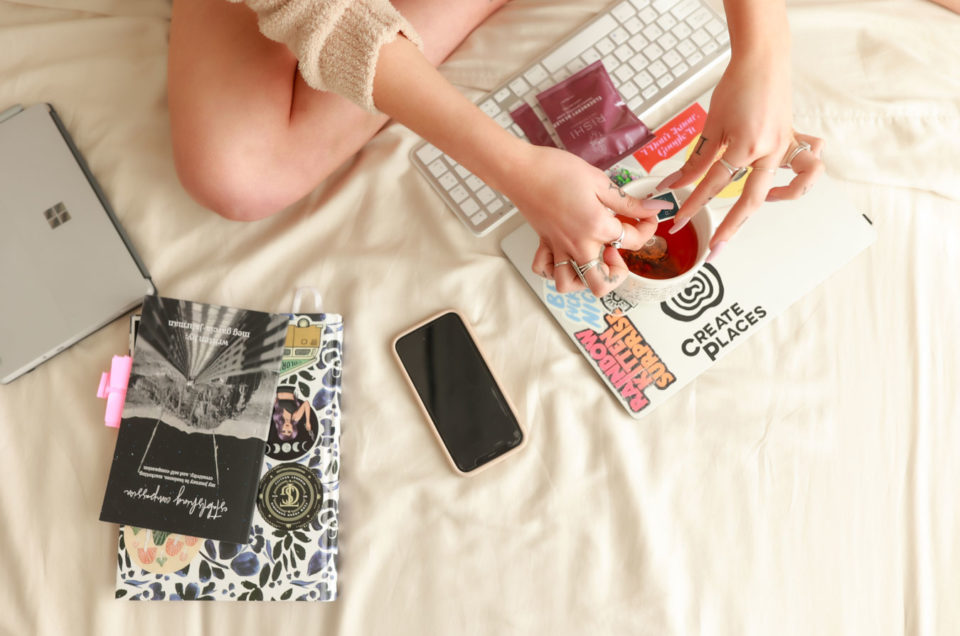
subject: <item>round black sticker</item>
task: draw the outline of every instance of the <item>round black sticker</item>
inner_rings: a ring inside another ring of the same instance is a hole
[[[322,487],[317,477],[311,470],[300,464],[281,464],[268,471],[261,480],[257,500],[258,509],[262,517],[273,527],[284,530],[292,530],[306,526],[314,519],[322,502]]]

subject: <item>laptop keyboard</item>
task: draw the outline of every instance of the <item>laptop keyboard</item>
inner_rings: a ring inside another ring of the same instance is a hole
[[[548,120],[535,99],[535,95],[598,60],[602,62],[626,103],[640,119],[692,82],[724,62],[729,54],[729,36],[722,18],[701,0],[623,0],[610,5],[541,58],[478,100],[479,108],[501,126],[521,138],[526,138],[509,113],[524,103],[530,104],[543,122]],[[434,146],[425,141],[412,148],[411,160],[457,217],[477,236],[483,236],[517,211],[510,201]]]

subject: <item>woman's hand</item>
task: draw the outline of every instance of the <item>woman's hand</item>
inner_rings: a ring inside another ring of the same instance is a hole
[[[601,171],[571,153],[558,149],[530,145],[518,140],[517,159],[496,185],[518,208],[540,237],[540,245],[535,254],[532,267],[536,274],[556,281],[557,290],[563,293],[584,289],[584,283],[597,296],[605,295],[625,280],[628,270],[616,247],[610,245],[619,239],[624,249],[640,249],[656,230],[658,211],[670,207],[668,202],[655,199],[640,200],[626,194]],[[574,269],[578,266],[585,269],[581,278]]]
[[[663,180],[658,188],[677,188],[689,185],[702,176],[702,180],[678,211],[675,228],[683,227],[696,212],[734,179],[743,177],[741,168],[752,167],[740,197],[717,229],[710,243],[712,257],[731,238],[742,224],[764,201],[800,197],[824,170],[819,158],[823,140],[794,132],[791,102],[789,39],[784,18],[782,29],[777,29],[775,20],[767,23],[767,30],[760,34],[750,32],[756,21],[750,19],[757,8],[743,9],[743,22],[737,20],[736,7],[728,8],[732,36],[739,25],[741,38],[734,37],[733,56],[713,94],[707,119],[701,136],[693,153],[681,169]],[[776,170],[787,163],[798,174],[790,186],[769,190]]]

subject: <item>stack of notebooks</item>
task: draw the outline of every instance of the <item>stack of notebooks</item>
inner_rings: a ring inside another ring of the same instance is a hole
[[[337,555],[342,318],[333,314],[275,314],[148,296],[135,334],[132,367],[124,409],[100,519],[121,524],[117,562],[117,598],[136,600],[335,600],[337,592]]]

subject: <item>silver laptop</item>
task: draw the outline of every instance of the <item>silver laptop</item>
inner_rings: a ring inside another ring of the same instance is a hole
[[[157,293],[153,283],[104,196],[53,108],[45,103],[26,108],[15,106],[0,113],[0,383],[7,383],[140,304],[144,295]]]

